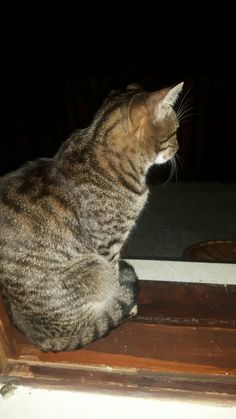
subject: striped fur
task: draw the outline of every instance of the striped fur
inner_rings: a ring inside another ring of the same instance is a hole
[[[125,318],[133,314],[136,309],[136,299],[138,292],[138,280],[132,267],[119,259],[121,249],[148,197],[146,173],[159,157],[161,162],[172,158],[178,148],[176,134],[178,122],[173,106],[182,88],[182,84],[175,87],[151,93],[133,87],[126,90],[113,93],[105,100],[89,127],[75,132],[60,148],[54,158],[29,162],[19,169],[2,177],[0,181],[0,289],[13,322],[40,349],[46,351],[70,350],[81,347],[105,335]]]

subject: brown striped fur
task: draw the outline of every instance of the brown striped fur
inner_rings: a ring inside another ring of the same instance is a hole
[[[13,322],[36,346],[45,351],[71,350],[82,346],[106,334],[126,317],[135,314],[138,289],[138,280],[132,267],[120,259],[120,251],[147,199],[146,172],[156,162],[162,163],[172,158],[178,148],[176,133],[178,126],[178,119],[173,107],[182,89],[182,84],[156,92],[149,93],[133,86],[124,91],[114,92],[107,97],[88,128],[76,131],[60,148],[54,158],[49,159],[43,158],[26,164],[18,170],[0,178],[0,289]]]

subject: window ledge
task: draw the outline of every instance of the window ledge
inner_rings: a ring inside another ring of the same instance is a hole
[[[236,285],[236,264],[229,263],[201,262],[191,262],[159,260],[126,259],[128,263],[133,265],[137,273],[138,277],[146,280],[176,282],[219,284],[228,285]]]
[[[20,333],[11,324],[6,314],[3,303],[0,304],[0,339],[1,381],[7,383],[49,387],[141,396],[182,398],[231,402],[236,402],[236,317],[235,313],[236,301],[236,286],[229,283],[225,284],[225,277],[222,271],[221,284],[215,284],[215,278],[211,277],[212,283],[169,282],[168,278],[177,278],[174,271],[171,276],[161,281],[140,281],[139,310],[137,317],[130,321],[126,321],[107,336],[89,345],[84,349],[70,352],[44,353],[39,351]],[[182,262],[164,262],[168,264],[178,264]],[[157,269],[155,277],[161,276]],[[200,264],[206,267],[212,264]]]

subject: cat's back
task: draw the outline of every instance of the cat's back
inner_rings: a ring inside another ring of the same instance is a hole
[[[1,230],[0,241],[1,250],[9,242],[20,243],[33,240],[40,241],[40,236],[45,239],[51,235],[52,239],[59,235],[60,225],[59,219],[63,220],[63,215],[68,212],[69,204],[63,195],[64,193],[63,182],[57,175],[54,159],[37,159],[39,160],[27,163],[19,169],[15,171],[5,175],[0,178],[0,226]],[[43,230],[44,234],[40,234]]]
[[[66,188],[58,177],[54,159],[40,159],[35,161],[28,163],[21,168],[0,178],[0,288],[6,289],[15,281],[25,287],[35,281],[45,287],[45,279],[48,284],[55,273],[65,268],[72,258],[77,256],[80,246],[75,238],[79,236],[76,230],[77,226],[74,213],[71,208],[70,201],[66,197]]]
[[[53,182],[53,159],[39,159],[28,163],[27,163],[20,168],[1,177],[0,178],[0,223],[2,223],[4,217],[8,216],[9,220],[17,217],[34,206],[39,198],[46,194],[49,183]],[[1,224],[1,228],[3,228],[5,224]]]

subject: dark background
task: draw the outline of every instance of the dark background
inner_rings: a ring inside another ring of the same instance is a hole
[[[125,87],[129,82],[138,81],[148,90],[158,89],[184,80],[190,115],[182,125],[179,135],[181,163],[178,178],[185,180],[236,182],[235,155],[236,144],[235,125],[236,116],[235,103],[236,94],[235,41],[235,7],[233,2],[225,2],[219,6],[207,4],[203,2],[182,4],[178,2],[175,6],[168,3],[165,8],[157,4],[155,10],[148,3],[134,8],[113,4],[111,10],[95,10],[91,3],[89,11],[82,10],[79,4],[74,8],[56,5],[53,11],[35,4],[24,10],[19,7],[1,14],[1,96],[2,104],[0,174],[13,170],[26,161],[38,157],[52,157],[61,143],[76,129],[87,126],[95,112],[110,89]],[[166,176],[165,169],[153,170],[154,181]]]

